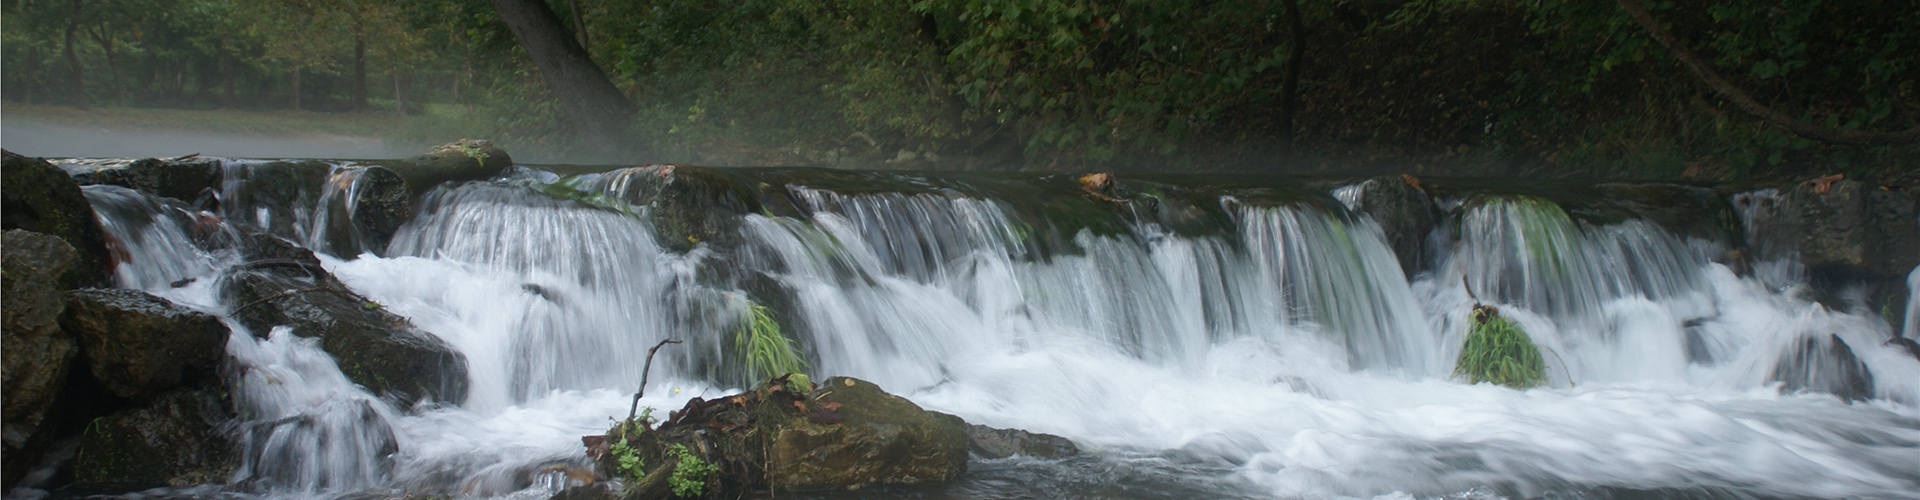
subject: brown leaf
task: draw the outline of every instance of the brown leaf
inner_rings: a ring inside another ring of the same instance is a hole
[[[1810,181],[1810,185],[1813,187],[1815,194],[1827,194],[1831,189],[1832,183],[1843,179],[1845,174],[1831,174]]]

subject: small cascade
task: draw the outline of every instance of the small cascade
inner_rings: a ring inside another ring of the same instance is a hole
[[[261,492],[335,493],[385,489],[390,484],[400,443],[393,426],[398,412],[349,381],[334,364],[334,360],[317,346],[317,339],[296,337],[282,327],[273,330],[268,338],[257,339],[237,328],[227,346],[236,361],[231,385],[243,422],[238,430],[243,462],[233,482]]]
[[[1354,368],[1399,369],[1422,376],[1443,363],[1435,340],[1381,230],[1366,219],[1345,220],[1316,210],[1293,208],[1246,208],[1241,211],[1241,235],[1262,289],[1272,290],[1280,302],[1253,309],[1255,314],[1282,314],[1270,320],[1286,323],[1312,322],[1342,339]]]
[[[107,234],[111,235],[114,257],[121,264],[115,267],[116,284],[123,288],[154,289],[207,275],[229,263],[236,257],[231,250],[233,233],[216,215],[189,207],[176,200],[155,197],[119,186],[93,185],[82,189]]]
[[[397,234],[387,253],[471,266],[517,283],[498,304],[472,304],[460,289],[443,289],[425,299],[449,307],[478,306],[505,312],[445,325],[442,335],[468,353],[476,375],[473,401],[483,407],[505,406],[557,389],[579,390],[620,385],[640,378],[639,365],[623,361],[643,356],[646,348],[675,330],[667,319],[678,317],[673,289],[689,286],[669,269],[674,265],[654,243],[645,223],[627,214],[548,197],[521,186],[476,183],[429,195],[420,208],[421,215]],[[406,287],[407,294],[428,291]]]

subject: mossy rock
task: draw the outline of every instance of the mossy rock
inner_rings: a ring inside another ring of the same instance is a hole
[[[54,236],[64,241],[77,252],[77,260],[58,280],[63,289],[111,285],[111,260],[106,235],[78,185],[66,172],[43,160],[0,151],[5,156],[0,165],[0,229],[20,229]]]
[[[84,430],[79,451],[72,464],[75,486],[85,491],[130,491],[167,486],[179,487],[211,483],[224,483],[238,465],[232,441],[222,430],[231,419],[229,404],[216,393],[193,390],[177,390],[163,395],[145,407],[123,411],[95,420]]]
[[[1370,179],[1361,183],[1357,208],[1380,225],[1405,274],[1410,277],[1420,270],[1426,255],[1425,248],[1428,235],[1436,224],[1437,214],[1431,199],[1412,177],[1384,176]]]
[[[401,160],[368,162],[389,168],[406,182],[413,200],[444,183],[483,180],[494,177],[513,165],[513,160],[507,152],[484,140],[462,139],[457,141],[436,147],[423,155]]]

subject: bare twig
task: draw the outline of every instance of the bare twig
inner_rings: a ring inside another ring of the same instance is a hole
[[[621,425],[620,429],[624,440],[627,426],[636,417],[639,403],[644,393],[650,374],[650,368],[654,357],[658,350],[668,344],[680,344],[682,340],[669,338],[662,340],[649,350],[646,361],[643,367],[643,376],[639,388],[634,397],[629,416]]]

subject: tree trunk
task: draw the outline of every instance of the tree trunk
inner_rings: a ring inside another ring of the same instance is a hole
[[[534,62],[548,85],[560,102],[575,130],[593,140],[607,153],[616,153],[629,148],[624,147],[621,136],[633,111],[632,105],[566,31],[562,23],[543,2],[536,0],[491,0],[497,11]]]
[[[1285,0],[1284,8],[1291,37],[1287,68],[1281,91],[1282,106],[1279,120],[1280,144],[1287,158],[1291,159],[1294,155],[1295,128],[1294,123],[1298,98],[1298,83],[1304,56],[1306,39],[1299,10],[1299,0]]]
[[[301,69],[296,67],[290,72],[290,83],[292,91],[290,103],[293,110],[297,110],[301,109]]]
[[[233,60],[227,40],[224,36],[220,43],[218,52],[219,66],[221,77],[222,93],[221,108],[232,108],[235,104],[235,85],[233,71]]]
[[[1671,52],[1699,79],[1720,96],[1733,102],[1735,106],[1767,123],[1803,137],[1829,143],[1872,145],[1909,143],[1920,141],[1920,127],[1898,132],[1877,132],[1850,130],[1839,130],[1820,126],[1786,116],[1757,101],[1740,89],[1723,79],[1709,66],[1663,27],[1634,0],[1617,0],[1618,4],[1653,38]]]
[[[126,106],[127,104],[123,87],[118,69],[116,49],[113,36],[105,25],[96,27],[95,37],[101,43],[109,70],[110,80],[114,97],[114,103],[119,106]]]
[[[79,0],[74,0],[72,16],[64,35],[64,51],[71,73],[70,102],[73,106],[84,109],[86,105],[84,79],[84,69],[77,55],[75,48],[76,35],[79,25],[80,16],[84,4]]]
[[[30,105],[33,104],[33,92],[39,61],[39,45],[31,45],[28,47],[27,58],[25,68],[25,77],[23,80],[23,102]]]
[[[405,115],[405,99],[401,84],[400,72],[396,71],[392,73],[392,82],[394,86],[394,97],[396,105],[395,110],[396,115]]]
[[[352,110],[359,111],[366,109],[367,89],[367,84],[365,58],[366,47],[364,29],[356,22],[354,40],[354,58],[353,67],[354,77]]]
[[[590,40],[583,18],[583,12],[578,0],[569,0],[569,5],[573,20],[573,24],[577,40],[582,50],[590,53],[591,49]]]

